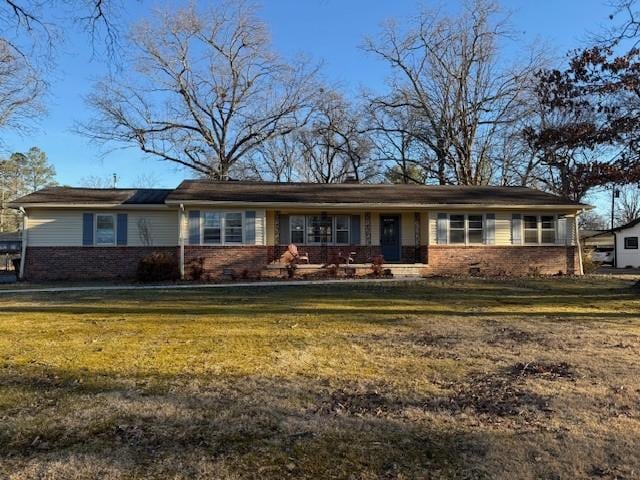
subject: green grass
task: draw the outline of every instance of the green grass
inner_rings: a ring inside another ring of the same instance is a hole
[[[367,479],[454,478],[636,478],[640,473],[640,294],[627,280],[589,278],[524,280],[431,280],[413,283],[260,288],[0,295],[0,478],[189,478],[340,478]]]

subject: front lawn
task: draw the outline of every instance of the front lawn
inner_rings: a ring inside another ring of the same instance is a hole
[[[253,478],[268,479],[297,478],[410,479],[414,478],[507,479],[638,478],[640,467],[640,292],[623,279],[592,278],[541,280],[434,280],[396,284],[85,293],[0,295],[0,478],[22,479],[125,478]]]

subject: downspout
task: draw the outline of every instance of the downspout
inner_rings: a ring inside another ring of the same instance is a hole
[[[578,215],[584,211],[583,209],[575,214],[574,219],[574,223],[575,237],[577,246],[578,254],[578,274],[582,276],[584,273],[582,254],[581,244],[579,235],[578,220]]]
[[[184,217],[184,205],[180,203],[178,217],[179,215],[179,267],[180,279],[183,280],[185,276],[184,265],[184,253],[185,255],[184,246],[184,237],[183,233]]]
[[[23,216],[23,226],[21,238],[22,242],[21,247],[21,254],[19,274],[18,278],[23,281],[24,277],[24,273],[26,261],[26,253],[28,238],[28,216],[26,210],[22,207],[19,209]]]

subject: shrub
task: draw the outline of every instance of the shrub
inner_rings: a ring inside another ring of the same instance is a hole
[[[179,278],[178,265],[175,257],[163,252],[153,252],[140,260],[137,269],[137,280],[142,282],[165,281],[169,280],[174,281]]]
[[[592,257],[593,249],[587,248],[582,248],[582,261],[584,273],[585,274],[595,273],[599,265],[593,261]]]
[[[204,276],[204,257],[197,257],[190,261],[188,265],[188,270],[190,279],[195,281],[202,280]],[[210,281],[210,278],[206,279]]]

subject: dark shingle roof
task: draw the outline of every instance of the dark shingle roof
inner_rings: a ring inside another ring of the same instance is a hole
[[[584,207],[588,206],[537,190],[524,187],[468,186],[440,186],[381,184],[319,184],[297,183],[241,182],[218,182],[206,180],[185,180],[166,199],[170,202],[197,201],[252,202],[277,203],[282,202],[327,204],[336,203],[421,204],[435,205],[442,204],[533,205],[551,205]]]
[[[325,184],[257,182],[219,182],[207,180],[185,180],[175,189],[105,189],[62,187],[48,187],[10,202],[13,207],[29,204],[62,205],[98,205],[105,204],[128,205],[147,205],[188,202],[235,202],[268,203],[330,204],[354,204],[358,203],[400,205],[486,205],[507,206],[514,205],[584,207],[588,206],[537,190],[524,187],[468,186],[438,186],[383,184]]]
[[[623,230],[634,227],[635,225],[640,224],[640,217],[628,223],[621,226],[614,228],[616,229],[611,230],[611,232],[615,232]]]
[[[21,241],[21,232],[19,231],[14,231],[12,232],[0,232],[0,242],[17,242]]]
[[[108,189],[65,187],[48,187],[15,200],[10,204],[18,206],[24,204],[49,204],[53,205],[58,204],[111,204],[134,205],[163,204],[172,189]]]

